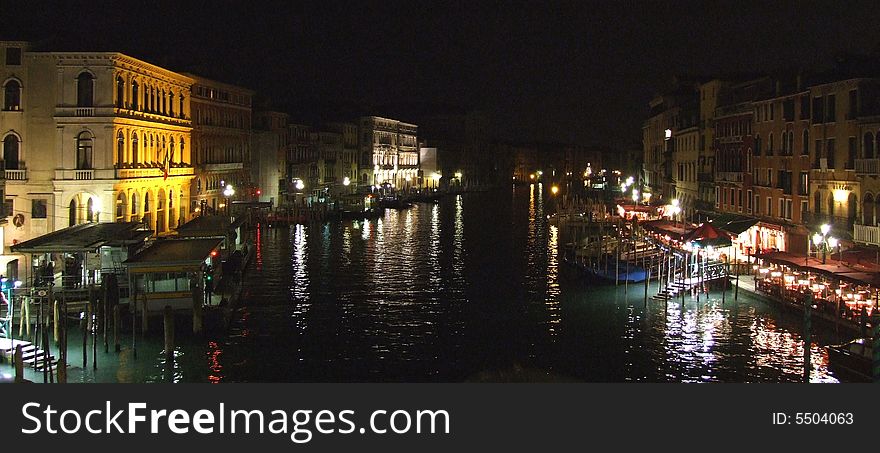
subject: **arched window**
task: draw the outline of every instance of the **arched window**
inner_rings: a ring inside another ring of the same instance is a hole
[[[756,135],[754,140],[755,142],[754,152],[753,155],[758,156],[760,156],[762,152],[761,145],[761,139],[760,135]]]
[[[132,88],[131,105],[131,109],[135,110],[139,110],[139,100],[138,96],[139,92],[139,87],[137,81],[132,81]]]
[[[6,169],[11,170],[19,169],[19,159],[20,143],[18,137],[12,134],[8,134],[3,141],[3,161]]]
[[[116,207],[115,212],[116,222],[121,222],[125,221],[126,209],[126,198],[124,193],[120,192],[116,199]]]
[[[173,106],[174,104],[174,99],[175,99],[173,91],[170,91],[168,97],[168,116],[173,116],[174,114],[174,110]]]
[[[175,142],[174,137],[170,137],[169,146],[168,152],[170,153],[169,160],[170,163],[173,164],[176,162],[175,157],[176,159],[176,155]]]
[[[162,114],[164,115],[167,113],[166,106],[166,94],[164,90],[161,91],[161,96],[160,109]]]
[[[768,156],[772,156],[774,152],[774,145],[773,134],[771,133],[769,134],[768,135],[768,145],[766,155]]]
[[[130,211],[131,221],[138,221],[139,209],[139,198],[137,192],[132,192],[131,199]]]
[[[21,86],[19,82],[13,79],[7,82],[4,87],[4,110],[11,111],[16,111],[21,109]]]
[[[131,152],[132,152],[131,162],[134,164],[139,164],[139,145],[138,136],[136,132],[132,132],[132,148]]]
[[[77,211],[78,207],[75,199],[72,199],[69,204],[69,226],[75,226],[77,223]]]
[[[96,220],[95,216],[95,212],[94,201],[92,197],[89,197],[87,203],[87,210],[86,215],[88,223],[89,222],[93,222]]]
[[[179,116],[180,118],[184,118],[184,98],[183,94],[179,94]]]
[[[828,200],[827,198],[828,208],[828,215],[832,217],[835,215],[835,202],[833,197],[833,193],[829,193]]]
[[[809,155],[809,134],[808,129],[804,129],[802,139],[802,155]]]
[[[149,192],[145,192],[144,201],[144,211],[143,220],[146,224],[148,228],[153,228],[152,221],[151,223],[152,218],[150,210],[151,208],[150,203],[151,201]]]
[[[793,147],[794,149],[793,142],[793,131],[789,131],[788,134],[788,155],[793,155]]]
[[[79,169],[92,169],[93,140],[91,134],[87,131],[82,131],[77,137],[76,168]]]
[[[182,164],[184,163],[184,158],[183,160],[184,152],[185,142],[183,138],[180,139],[179,154],[179,160],[178,162]]]
[[[163,189],[159,189],[157,194],[156,227],[156,231],[160,233],[165,231],[165,193]]]
[[[119,108],[124,108],[125,106],[124,101],[125,85],[124,81],[121,76],[117,76],[116,81],[116,106]]]
[[[125,162],[125,152],[124,148],[125,144],[124,137],[122,131],[118,131],[117,137],[116,152],[116,164],[118,168],[123,166]]]
[[[875,225],[876,220],[875,213],[875,204],[873,196],[869,193],[864,196],[863,202],[863,224],[866,225],[871,226]]]
[[[87,72],[81,72],[77,78],[77,107],[92,107],[94,103],[93,97],[94,95],[94,80],[91,74]]]

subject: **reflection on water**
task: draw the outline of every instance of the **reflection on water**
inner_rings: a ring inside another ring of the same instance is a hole
[[[737,302],[714,293],[707,298],[643,303],[643,287],[600,286],[571,278],[557,256],[562,231],[548,223],[545,211],[554,201],[545,197],[541,183],[508,191],[449,196],[437,204],[419,204],[405,211],[388,210],[382,219],[264,229],[259,237],[259,261],[251,267],[240,313],[228,336],[181,347],[174,380],[222,382],[251,381],[458,381],[513,369],[537,370],[537,376],[589,381],[756,382],[800,381],[803,361],[799,316],[781,314],[776,308],[741,292]],[[829,369],[824,337],[814,332],[812,350],[813,381],[836,382]],[[119,373],[121,380],[160,380],[165,377],[160,346],[143,355],[153,364],[145,369]],[[658,292],[653,283],[648,294]]]

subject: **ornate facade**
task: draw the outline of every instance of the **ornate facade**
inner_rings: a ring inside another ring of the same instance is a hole
[[[123,54],[112,52],[31,52],[26,43],[0,42],[8,56],[9,48],[19,49],[19,59],[5,59],[0,74],[5,86],[19,87],[14,108],[0,118],[1,134],[16,138],[15,154],[4,155],[7,177],[14,182],[7,187],[16,223],[5,235],[6,246],[72,225],[92,221],[143,221],[158,235],[166,234],[189,217],[188,203],[193,172],[191,153],[190,89],[194,79]]]
[[[419,178],[419,147],[417,137],[418,126],[391,119],[372,116],[360,118],[360,186],[390,186],[397,189],[404,189],[417,186]]]

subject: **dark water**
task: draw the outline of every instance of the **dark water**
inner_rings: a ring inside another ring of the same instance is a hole
[[[553,379],[599,381],[795,381],[802,379],[803,348],[800,339],[800,318],[741,293],[738,303],[721,303],[721,294],[712,294],[709,302],[687,299],[684,306],[651,302],[644,308],[644,286],[633,284],[625,298],[623,287],[601,286],[563,278],[556,252],[559,239],[557,227],[548,225],[540,185],[497,192],[448,197],[438,205],[423,204],[407,211],[389,211],[381,220],[263,230],[260,239],[260,253],[251,272],[240,320],[220,346],[223,366],[213,377],[223,381],[454,381],[484,379]],[[817,342],[813,347],[813,380],[836,381],[827,368],[827,355]]]
[[[685,304],[643,301],[644,285],[631,285],[626,296],[623,286],[602,286],[564,277],[557,257],[558,229],[548,224],[540,185],[501,191],[444,198],[439,205],[422,204],[405,211],[390,211],[380,220],[264,229],[258,235],[258,254],[251,270],[240,313],[228,336],[207,341],[190,340],[179,347],[174,380],[224,382],[543,380],[607,381],[667,381],[782,382],[802,380],[803,367],[800,314],[782,313],[776,307],[741,291],[737,303],[729,296],[723,305],[720,292],[710,294],[710,301],[687,298]],[[162,381],[161,337],[139,343],[139,359],[134,361],[127,346],[115,367],[103,367],[96,376],[85,372],[82,380]],[[836,382],[823,345],[839,339],[816,327],[812,347],[812,381]],[[658,292],[652,283],[649,294]]]

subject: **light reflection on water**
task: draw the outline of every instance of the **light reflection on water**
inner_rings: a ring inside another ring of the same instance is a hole
[[[510,370],[536,370],[539,377],[592,381],[757,382],[801,381],[803,358],[799,316],[780,314],[776,308],[741,291],[737,302],[728,294],[724,304],[716,292],[698,302],[694,299],[643,303],[644,288],[638,284],[625,295],[622,287],[602,286],[571,278],[555,251],[562,241],[560,229],[548,224],[544,206],[550,205],[540,184],[498,193],[483,193],[444,197],[440,204],[419,204],[407,211],[388,210],[382,219],[267,229],[261,234],[261,269],[251,268],[239,317],[228,336],[197,346],[185,345],[174,379],[218,382],[257,381],[458,381]],[[814,382],[835,382],[824,346],[829,340],[814,329],[811,374]],[[164,367],[158,347],[150,371],[133,371],[142,380],[161,379]],[[653,283],[648,294],[658,292]]]

